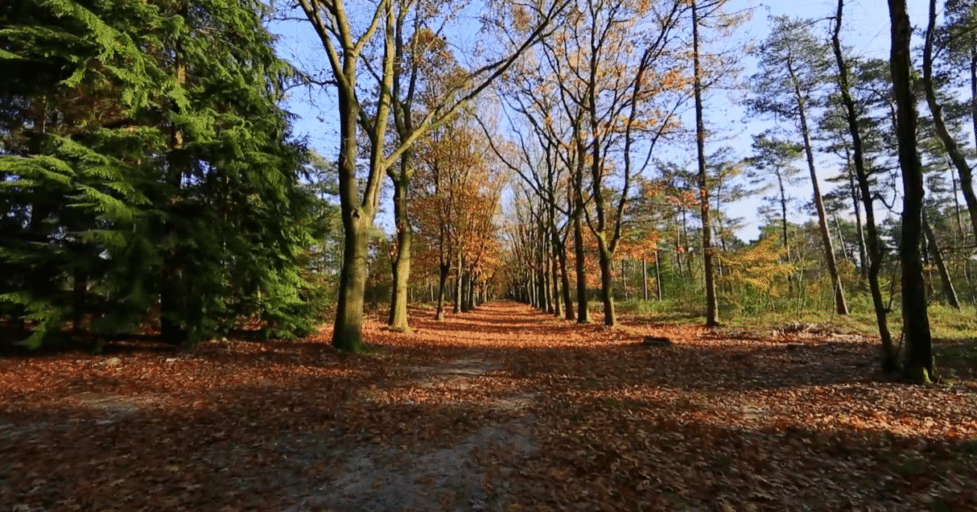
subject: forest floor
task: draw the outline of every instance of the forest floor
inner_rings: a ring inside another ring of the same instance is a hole
[[[957,369],[958,379],[927,387],[912,386],[876,373],[875,343],[856,335],[822,332],[812,328],[736,332],[624,319],[625,326],[611,329],[562,321],[516,304],[496,301],[438,324],[427,310],[412,310],[413,334],[394,334],[370,320],[364,333],[374,349],[357,357],[334,352],[328,344],[329,332],[298,342],[219,341],[201,344],[188,353],[137,342],[109,344],[101,356],[78,352],[0,357],[0,512],[177,510],[388,511],[590,511],[977,510],[977,388],[972,359]],[[641,342],[648,335],[669,337],[673,345],[655,348]]]

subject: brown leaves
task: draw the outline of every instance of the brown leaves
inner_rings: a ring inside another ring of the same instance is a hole
[[[615,329],[566,323],[517,305],[495,303],[439,323],[425,310],[413,310],[414,334],[395,334],[370,321],[364,335],[383,349],[366,356],[339,356],[326,343],[329,333],[299,343],[208,342],[192,354],[177,354],[134,343],[110,347],[115,353],[104,356],[77,354],[0,360],[0,509],[47,510],[254,510],[406,507],[435,510],[919,510],[973,510],[977,501],[971,482],[977,481],[977,400],[974,383],[961,380],[954,389],[910,387],[872,375],[874,344],[854,337],[811,334],[773,337],[752,333],[738,337],[689,326],[632,324]],[[648,349],[639,342],[647,335],[666,336],[676,344],[670,349]]]

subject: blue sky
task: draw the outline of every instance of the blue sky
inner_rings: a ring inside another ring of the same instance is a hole
[[[313,148],[328,157],[334,156],[338,148],[338,128],[333,89],[296,90],[291,93],[287,108],[299,116],[295,126],[295,135],[307,137]],[[852,47],[856,54],[866,57],[887,57],[889,50],[889,22],[887,0],[850,0],[846,6],[843,43]],[[775,1],[731,0],[729,10],[753,9],[753,18],[738,29],[734,37],[738,39],[761,41],[769,32],[767,15],[787,15],[812,19],[821,19],[835,15],[836,0]],[[721,143],[733,146],[742,157],[749,154],[751,134],[758,133],[770,125],[769,121],[745,118],[745,112],[738,104],[744,96],[735,94],[714,94],[707,102],[707,121],[712,129],[735,135],[733,139]],[[277,23],[271,29],[281,36],[278,47],[280,55],[309,72],[328,69],[320,42],[308,23],[303,21]],[[729,214],[757,220],[758,197],[729,206]],[[923,0],[909,0],[910,16],[915,26],[920,27],[925,21],[927,5]],[[829,158],[820,158],[819,172],[821,180],[838,174],[837,164]],[[810,201],[810,181],[804,178],[800,182],[792,194],[802,201]],[[738,235],[745,240],[754,239],[758,232],[756,221],[749,223]],[[389,214],[381,214],[377,223],[388,230],[392,224]],[[754,64],[749,57],[745,59],[744,77],[753,74]],[[825,21],[816,31],[828,36],[830,22]],[[822,191],[829,191],[829,186],[822,182]],[[713,150],[721,144],[714,144]]]

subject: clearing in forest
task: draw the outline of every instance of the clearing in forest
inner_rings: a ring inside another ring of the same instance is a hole
[[[612,329],[558,320],[516,303],[496,302],[436,323],[428,310],[412,310],[413,334],[395,334],[370,321],[364,336],[376,349],[360,357],[335,353],[328,344],[330,332],[299,342],[226,341],[202,344],[188,354],[136,342],[109,345],[105,354],[66,353],[0,357],[0,511],[113,510],[461,511],[598,510],[977,510],[977,382],[963,379],[950,386],[914,387],[876,375],[875,344],[861,337],[820,332],[735,333],[625,319],[625,327]],[[643,345],[644,336],[666,336],[674,343],[663,347]]]

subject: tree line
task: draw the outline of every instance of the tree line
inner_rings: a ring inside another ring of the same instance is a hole
[[[773,16],[768,37],[748,49],[759,63],[753,76],[742,77],[743,47],[724,46],[750,13],[730,11],[726,0],[553,0],[528,3],[488,0],[478,20],[479,40],[464,49],[459,28],[474,28],[466,2],[299,0],[269,6],[256,0],[19,1],[0,6],[0,139],[0,200],[5,208],[0,234],[0,313],[23,332],[32,346],[73,336],[114,336],[149,330],[171,344],[191,343],[235,329],[257,326],[267,336],[300,336],[312,330],[328,305],[334,307],[333,345],[342,350],[359,351],[366,294],[379,286],[391,302],[387,322],[392,330],[408,331],[408,298],[427,295],[442,320],[450,297],[460,312],[505,292],[567,319],[589,323],[595,300],[606,325],[617,324],[617,298],[680,300],[701,305],[707,325],[718,326],[724,316],[772,307],[827,308],[842,316],[870,301],[878,325],[884,368],[926,380],[935,373],[927,315],[927,296],[959,305],[956,289],[975,297],[971,260],[977,226],[967,122],[977,128],[975,47],[973,1],[931,1],[920,47],[914,48],[904,2],[890,0],[892,51],[889,59],[864,59],[844,42],[845,2],[817,21]],[[293,87],[320,87],[335,98],[340,139],[335,159],[321,156],[295,135],[283,101]],[[755,136],[748,155],[721,145],[730,129],[708,113],[717,91],[746,86],[748,114],[771,119],[773,128]],[[275,17],[301,20],[317,37],[323,80],[277,57],[267,21]],[[735,235],[744,222],[729,206],[747,196],[762,197],[760,239],[746,242]],[[901,297],[903,360],[888,321],[897,292]],[[390,238],[374,227],[389,189],[395,232]],[[831,190],[820,190],[824,163],[841,170]],[[794,194],[804,188],[816,222],[807,222]]]
[[[881,366],[889,372],[901,369],[918,381],[927,381],[935,372],[927,310],[928,300],[941,300],[959,309],[958,288],[973,293],[971,261],[977,224],[968,221],[973,196],[966,123],[974,123],[975,48],[973,44],[974,2],[931,0],[920,46],[910,47],[912,29],[903,3],[892,1],[892,53],[889,59],[865,59],[844,43],[845,1],[819,20],[771,16],[769,36],[747,48],[722,45],[750,13],[730,11],[726,1],[640,2],[580,2],[514,78],[501,84],[497,92],[514,116],[508,119],[510,138],[492,146],[523,183],[517,204],[519,226],[509,236],[521,265],[509,266],[512,296],[568,319],[589,322],[588,300],[600,300],[604,324],[616,325],[615,298],[632,293],[634,298],[665,300],[703,312],[706,326],[719,325],[722,315],[752,314],[773,309],[821,309],[848,316],[851,302],[874,311],[881,345]],[[705,114],[715,89],[745,88],[742,104],[749,116],[770,119],[773,127],[753,136],[752,152],[740,154],[722,143],[730,127],[708,126]],[[745,222],[730,206],[737,200],[761,196],[760,238],[746,243],[734,234]],[[758,61],[754,73],[742,77],[742,55],[748,51]],[[891,333],[889,315],[901,310],[902,332]],[[823,191],[824,164],[840,170]],[[925,100],[929,116],[917,112],[917,101]],[[798,209],[797,190],[809,193]],[[567,251],[573,253],[574,265],[566,265]],[[662,144],[682,151],[661,151]]]

